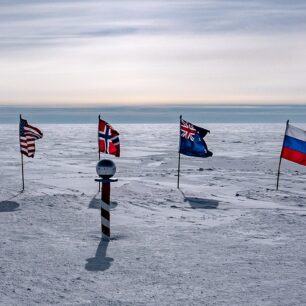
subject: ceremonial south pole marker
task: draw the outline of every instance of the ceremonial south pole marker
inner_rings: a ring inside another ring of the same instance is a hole
[[[97,182],[102,183],[101,192],[101,198],[102,202],[101,207],[101,223],[102,239],[106,240],[110,240],[110,183],[119,181],[115,179],[110,178],[116,173],[116,167],[113,161],[107,159],[103,159],[98,162],[96,166],[96,172],[100,178],[94,180]]]

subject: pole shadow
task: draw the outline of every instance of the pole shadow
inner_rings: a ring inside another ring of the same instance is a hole
[[[4,201],[0,202],[0,213],[3,212],[11,212],[16,211],[16,210],[19,206],[20,205],[16,202],[5,200],[7,201]]]
[[[186,197],[184,193],[180,190],[184,198],[184,202],[188,202],[191,208],[194,209],[215,209],[218,207],[219,203],[219,201],[211,199],[200,198],[196,197]]]
[[[110,268],[111,264],[114,259],[106,256],[107,249],[109,242],[109,241],[101,239],[94,258],[88,258],[85,267],[86,270],[91,271],[104,271]]]
[[[99,194],[97,193],[98,194],[94,195],[90,202],[88,206],[88,208],[93,209],[100,209],[101,207],[101,199],[96,198],[96,196]],[[114,209],[118,204],[117,202],[113,201],[111,201],[111,209]]]
[[[195,197],[186,197],[185,200],[186,201],[190,203],[191,208],[196,209],[215,209],[218,207],[219,203],[219,201],[210,199],[199,198]]]
[[[93,209],[100,209],[101,207],[101,200],[96,198],[96,197],[98,194],[98,193],[94,195],[89,204],[88,208]]]

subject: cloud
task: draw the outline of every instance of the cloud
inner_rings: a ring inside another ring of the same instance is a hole
[[[0,103],[85,103],[89,100],[93,103],[190,102],[254,102],[258,101],[301,102],[306,101],[306,89],[304,85],[306,74],[306,1],[260,0],[247,1],[203,0],[180,0],[166,1],[162,0],[60,1],[33,1],[0,1]]]
[[[231,0],[233,1],[217,0],[213,1],[185,0],[164,1],[160,0],[142,0],[96,1],[92,0],[86,1],[48,1],[44,0],[38,1],[22,1],[12,0],[10,1],[0,1],[0,31],[1,45],[25,45],[27,41],[29,45],[43,43],[55,43],[64,42],[68,39],[72,39],[96,36],[96,37],[140,34],[173,33],[171,34],[185,33],[202,34],[220,32],[227,33],[231,32],[254,33],[281,32],[306,30],[306,1],[259,0],[247,1]]]
[[[181,102],[208,103],[217,102],[221,103],[250,102],[301,102],[306,96],[304,81],[306,77],[306,39],[296,44],[301,36],[279,35],[268,38],[260,36],[222,35],[211,35],[207,36],[189,35],[178,36],[162,35],[149,36],[142,35],[141,36],[108,37],[103,39],[85,39],[74,46],[66,46],[24,51],[21,55],[0,59],[0,89],[2,101],[36,103],[46,102],[69,103],[143,103],[165,102],[170,103]]]

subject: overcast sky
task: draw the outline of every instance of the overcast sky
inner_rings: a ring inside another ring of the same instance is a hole
[[[306,0],[301,0],[201,0],[139,0],[84,1],[70,0],[63,1],[51,0],[0,0],[0,104],[72,105],[81,104],[121,104],[218,103],[277,103],[306,103]]]

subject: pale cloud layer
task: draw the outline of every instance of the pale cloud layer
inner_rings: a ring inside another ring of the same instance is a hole
[[[306,1],[217,1],[178,0],[174,1],[133,1],[129,0],[113,1],[0,1],[0,104],[27,104],[139,103],[306,103]]]

